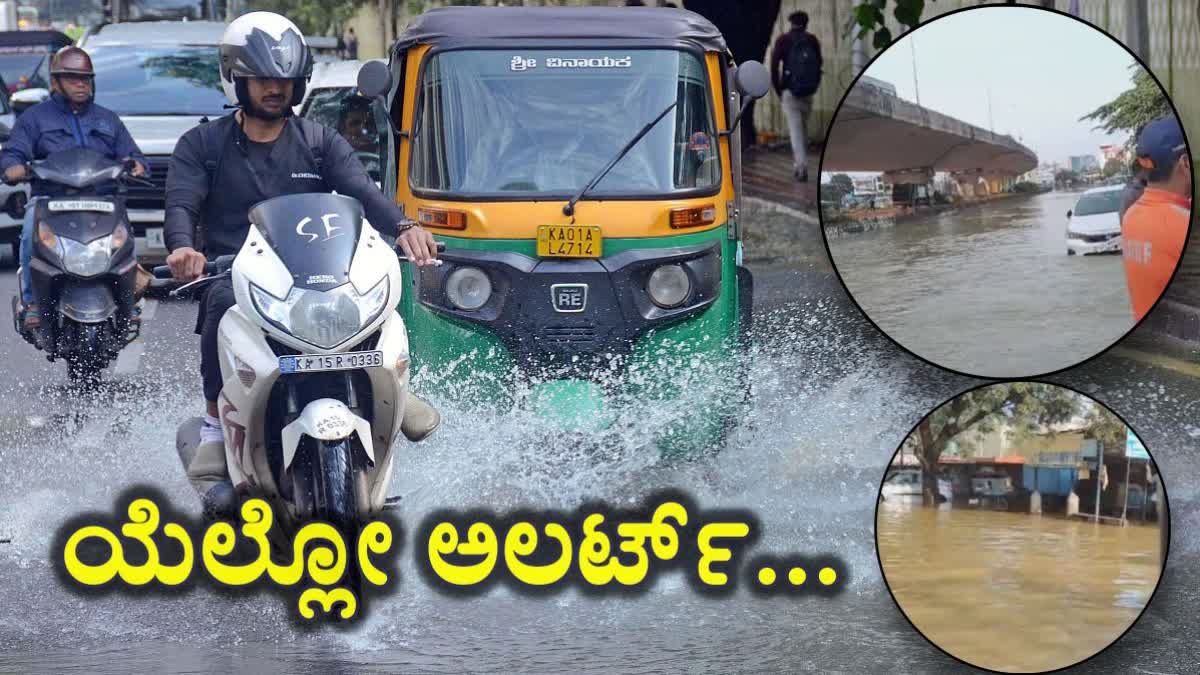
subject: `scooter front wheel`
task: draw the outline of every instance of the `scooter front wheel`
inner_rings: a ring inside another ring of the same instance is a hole
[[[361,578],[354,560],[358,530],[358,519],[351,445],[348,439],[337,441],[324,441],[312,439],[305,439],[306,450],[297,457],[294,473],[296,496],[302,507],[302,519],[307,520],[317,520],[330,523],[342,533],[348,548],[349,557],[345,582],[357,596],[361,597]]]

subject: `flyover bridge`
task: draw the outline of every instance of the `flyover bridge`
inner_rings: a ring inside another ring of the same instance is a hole
[[[882,172],[891,183],[923,183],[931,179],[933,171],[948,172],[954,176],[968,196],[976,195],[980,177],[988,182],[988,191],[993,192],[1023,173],[1036,168],[1039,160],[1034,152],[1007,135],[999,135],[900,98],[892,92],[860,80],[847,95],[828,133],[821,168],[823,172],[840,171]]]

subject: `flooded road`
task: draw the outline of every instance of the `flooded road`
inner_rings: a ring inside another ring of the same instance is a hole
[[[1037,672],[1067,667],[1097,653],[1126,631],[1149,601],[1160,575],[1159,530],[1154,526],[1117,527],[1055,517],[970,509],[931,508],[884,501],[877,515],[879,554],[888,585],[905,614],[926,637],[951,654],[971,664],[1005,672]]]
[[[521,417],[484,415],[437,401],[446,425],[428,442],[407,450],[392,485],[403,506],[398,588],[348,631],[325,625],[307,631],[290,623],[288,603],[272,592],[246,593],[233,597],[199,588],[190,592],[81,598],[61,586],[50,568],[52,533],[68,518],[93,510],[112,511],[115,497],[135,481],[154,484],[183,512],[195,515],[199,508],[174,451],[175,424],[202,409],[196,371],[195,305],[161,302],[145,328],[145,353],[138,368],[105,389],[98,401],[73,399],[62,389],[66,369],[46,361],[7,332],[0,337],[0,540],[0,598],[0,670],[7,672],[461,673],[466,672],[599,673],[728,672],[961,673],[963,666],[928,644],[907,623],[884,588],[875,552],[875,502],[883,469],[913,425],[934,407],[978,382],[930,367],[894,347],[865,321],[828,270],[816,225],[748,207],[747,214],[763,240],[796,247],[807,255],[755,263],[754,407],[724,454],[692,463],[668,464],[640,450],[636,435],[676,412],[651,403],[628,414],[639,421],[624,452],[601,463],[568,447],[538,445],[545,432]],[[667,486],[686,490],[704,509],[745,508],[759,516],[764,534],[749,554],[835,554],[848,567],[848,585],[839,597],[755,597],[745,587],[726,599],[701,597],[676,573],[663,574],[641,597],[591,596],[572,589],[538,599],[500,588],[472,600],[441,595],[416,572],[416,526],[431,510],[480,506],[504,512],[520,505],[568,510],[591,498],[625,506]],[[1195,477],[1195,439],[1187,435],[1200,394],[1188,381],[1150,387],[1159,373],[1128,375],[1125,364],[1100,360],[1069,381],[1118,409],[1144,438],[1165,472],[1173,516],[1180,518],[1165,586],[1136,628],[1085,672],[1191,673],[1199,633],[1192,615],[1200,597],[1200,484]],[[0,272],[0,299],[15,286],[11,267]]]
[[[829,246],[837,269],[854,299],[883,331],[913,352],[938,364],[965,373],[989,377],[1031,376],[1069,367],[1109,347],[1134,325],[1120,255],[1067,256],[1065,236],[1066,212],[1074,206],[1080,192],[1053,192],[1030,197],[1019,196],[984,205],[922,216],[870,232],[829,235]]]

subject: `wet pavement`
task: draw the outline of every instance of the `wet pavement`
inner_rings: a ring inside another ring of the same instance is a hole
[[[753,408],[727,451],[710,460],[668,465],[634,447],[603,465],[567,449],[554,459],[560,470],[548,473],[523,421],[482,416],[439,401],[446,423],[434,438],[408,451],[393,483],[408,531],[402,550],[399,588],[361,624],[344,631],[326,627],[303,631],[289,623],[287,604],[272,592],[231,597],[208,591],[83,599],[61,588],[49,566],[51,535],[63,520],[90,510],[112,511],[114,499],[132,482],[152,482],[181,510],[198,510],[173,448],[175,423],[200,411],[193,304],[155,302],[144,333],[144,348],[98,397],[83,401],[66,392],[63,364],[51,364],[11,334],[0,338],[0,467],[0,540],[0,592],[22,618],[0,624],[4,670],[40,672],[75,669],[112,671],[369,672],[666,672],[673,671],[962,672],[962,666],[917,635],[891,601],[879,572],[873,539],[878,482],[898,444],[925,413],[978,381],[938,371],[898,349],[861,317],[823,260],[817,225],[788,211],[752,203],[746,210],[763,241],[789,242],[796,255],[775,252],[753,262],[757,302]],[[499,588],[475,599],[449,598],[425,584],[413,565],[412,528],[433,509],[483,506],[502,511],[521,505],[568,510],[591,498],[626,504],[664,486],[685,489],[704,508],[747,508],[759,516],[764,533],[750,553],[834,554],[848,567],[847,586],[838,597],[758,598],[743,589],[724,600],[698,596],[677,574],[665,574],[642,597],[593,596],[570,590],[537,599]],[[1192,617],[1200,595],[1200,483],[1196,473],[1200,380],[1133,361],[1107,356],[1052,379],[1076,387],[1113,407],[1140,434],[1162,468],[1175,526],[1168,573],[1145,615],[1119,643],[1077,672],[1192,673],[1200,634]],[[0,295],[15,288],[11,267],[0,274]],[[649,424],[671,410],[638,410]]]

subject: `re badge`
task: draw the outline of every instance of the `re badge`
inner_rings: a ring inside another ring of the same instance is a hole
[[[561,313],[577,313],[585,311],[587,299],[588,285],[581,283],[572,283],[568,284],[555,284],[551,286],[551,295],[552,305],[555,311]]]

